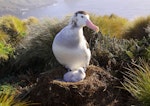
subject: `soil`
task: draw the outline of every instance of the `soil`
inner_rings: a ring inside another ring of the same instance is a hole
[[[37,84],[31,89],[29,94],[28,95],[30,100],[35,103],[41,103],[42,106],[129,106],[134,105],[136,100],[134,100],[132,96],[127,92],[119,88],[120,84],[119,80],[115,78],[107,72],[101,68],[96,66],[90,65],[92,66],[89,66],[86,72],[86,77],[83,81],[75,82],[76,83],[69,82],[65,82],[61,79],[66,71],[67,70],[63,68],[59,68],[40,74],[37,80]]]

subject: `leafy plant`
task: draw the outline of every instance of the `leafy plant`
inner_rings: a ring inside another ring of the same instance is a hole
[[[145,62],[144,60],[140,60],[140,63],[138,64],[133,63],[131,64],[135,67],[131,68],[133,67],[125,68],[129,71],[127,72],[125,72],[124,75],[124,83],[122,84],[125,89],[131,93],[131,95],[132,95],[138,99],[138,100],[143,102],[146,105],[144,106],[149,106],[150,104],[150,64]]]

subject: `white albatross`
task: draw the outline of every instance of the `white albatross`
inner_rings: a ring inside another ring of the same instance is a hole
[[[52,46],[52,50],[54,54],[54,55],[59,63],[63,65],[68,69],[72,71],[76,71],[80,70],[79,68],[81,67],[85,69],[84,72],[86,69],[88,65],[89,67],[89,63],[91,58],[91,52],[88,46],[88,44],[83,34],[83,27],[86,26],[93,30],[97,32],[99,31],[99,28],[91,22],[91,21],[88,14],[84,11],[77,11],[72,17],[68,25],[61,30],[55,37]],[[80,75],[76,74],[78,78],[78,76]],[[71,80],[70,82],[72,82]]]

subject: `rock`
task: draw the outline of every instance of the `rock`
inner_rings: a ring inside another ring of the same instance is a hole
[[[119,100],[117,100],[119,91],[115,86],[114,83],[116,83],[116,81],[113,76],[112,76],[107,72],[101,68],[96,66],[90,65],[92,66],[89,66],[86,72],[86,77],[83,81],[75,82],[65,82],[61,80],[63,77],[64,73],[66,73],[66,70],[62,68],[60,70],[59,68],[45,73],[41,74],[38,79],[37,85],[33,87],[29,94],[30,100],[35,103],[41,103],[41,105],[46,106],[122,106],[120,105],[119,104]]]

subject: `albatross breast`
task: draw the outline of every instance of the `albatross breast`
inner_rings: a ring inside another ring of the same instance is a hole
[[[84,37],[82,34],[82,38],[83,37],[82,39],[81,37],[79,41],[79,38],[76,36],[78,36],[77,33],[71,33],[75,31],[73,31],[67,27],[65,28],[57,34],[55,38],[56,42],[53,43],[53,47],[52,47],[54,54],[56,58],[61,64],[65,66],[71,70],[74,70],[78,68],[79,67],[86,67],[88,63],[87,61],[89,61],[91,56],[91,54],[89,48],[87,48],[86,44],[87,42]],[[82,40],[81,42],[80,40]]]

